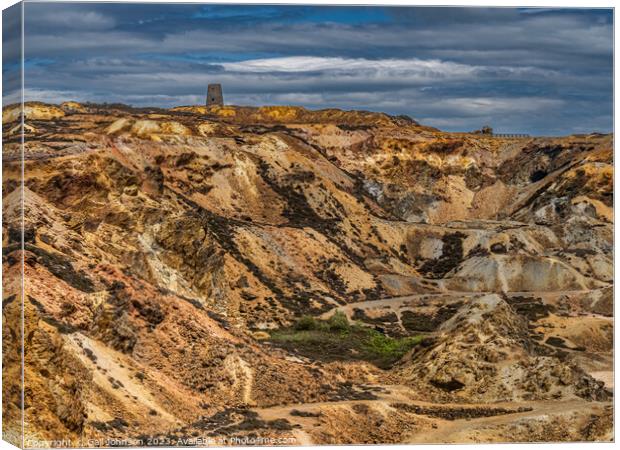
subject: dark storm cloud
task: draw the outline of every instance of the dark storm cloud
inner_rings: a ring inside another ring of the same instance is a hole
[[[550,134],[612,129],[612,10],[569,10],[489,8],[423,8],[238,6],[141,4],[60,4],[30,3],[26,5],[26,89],[28,97],[52,102],[71,99],[168,106],[202,102],[207,82],[222,82],[227,102],[239,104],[299,104],[313,108],[332,107],[368,109],[410,115],[432,125],[451,130],[474,129],[488,122],[500,130]]]
[[[3,27],[2,36],[3,40],[2,45],[3,87],[3,104],[10,103],[21,99],[21,49],[22,45],[21,36],[21,5],[17,4],[10,7],[3,11],[2,22]]]

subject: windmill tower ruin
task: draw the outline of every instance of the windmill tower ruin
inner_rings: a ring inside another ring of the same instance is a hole
[[[221,84],[209,84],[208,86],[207,95],[206,106],[210,106],[214,105],[223,106],[223,96]]]

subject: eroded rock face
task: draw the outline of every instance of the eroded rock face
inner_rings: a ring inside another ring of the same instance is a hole
[[[470,301],[440,327],[436,341],[427,349],[414,353],[410,361],[403,361],[402,377],[408,382],[418,386],[432,386],[433,390],[427,392],[430,398],[444,400],[491,401],[549,400],[575,396],[592,400],[608,400],[612,393],[605,389],[603,382],[594,380],[579,367],[562,361],[557,355],[543,348],[530,336],[527,319],[517,314],[511,306],[497,294],[491,294]]]
[[[613,269],[612,136],[591,135],[549,139],[506,139],[442,132],[406,118],[366,112],[310,111],[300,108],[181,107],[170,110],[64,103],[59,105],[29,104],[25,116],[24,198],[20,188],[20,128],[15,107],[4,109],[3,260],[5,295],[3,302],[5,377],[19,372],[19,310],[23,303],[26,319],[26,412],[29,436],[46,439],[104,437],[159,437],[164,429],[177,439],[197,434],[293,437],[303,443],[419,442],[421,433],[442,442],[442,420],[473,420],[454,440],[521,440],[525,429],[548,430],[575,413],[574,439],[608,439],[609,432]],[[323,321],[338,312],[373,329],[374,351],[394,351],[380,343],[409,342],[413,349],[391,367],[379,368],[353,353],[325,359],[303,356],[293,345],[274,346],[278,331],[292,329],[304,315]],[[21,422],[19,385],[5,385],[3,410],[10,426]],[[514,402],[516,409],[504,406],[505,421],[489,423],[494,402]],[[23,258],[26,280],[23,300],[15,283]],[[476,413],[448,408],[444,402],[474,404]],[[556,414],[548,423],[533,422],[539,411]],[[417,401],[440,403],[434,406],[411,405]],[[495,430],[480,437],[475,428]]]

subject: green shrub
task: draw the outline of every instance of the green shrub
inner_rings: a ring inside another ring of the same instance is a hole
[[[345,313],[341,311],[336,311],[328,320],[329,330],[334,331],[347,332],[351,330],[351,326]]]
[[[318,324],[316,319],[310,316],[306,315],[304,315],[295,323],[294,328],[294,329],[302,331],[303,330],[315,330],[318,328]]]
[[[365,346],[368,352],[375,355],[380,358],[394,359],[395,360],[399,359],[414,346],[420,343],[422,339],[420,336],[397,338],[393,338],[374,331],[366,342]]]

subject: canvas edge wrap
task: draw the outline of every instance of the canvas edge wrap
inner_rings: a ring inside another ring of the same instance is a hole
[[[2,200],[3,206],[3,319],[2,325],[3,339],[3,392],[2,439],[20,448],[24,448],[24,280],[23,259],[24,241],[23,211],[24,197],[23,181],[24,111],[24,67],[23,63],[24,41],[24,3],[20,2],[3,10],[3,109],[10,104],[18,103],[20,118],[17,129],[9,127],[3,130],[3,143],[18,141],[20,150],[17,155],[6,152],[3,145],[3,162],[2,166],[3,178]]]

